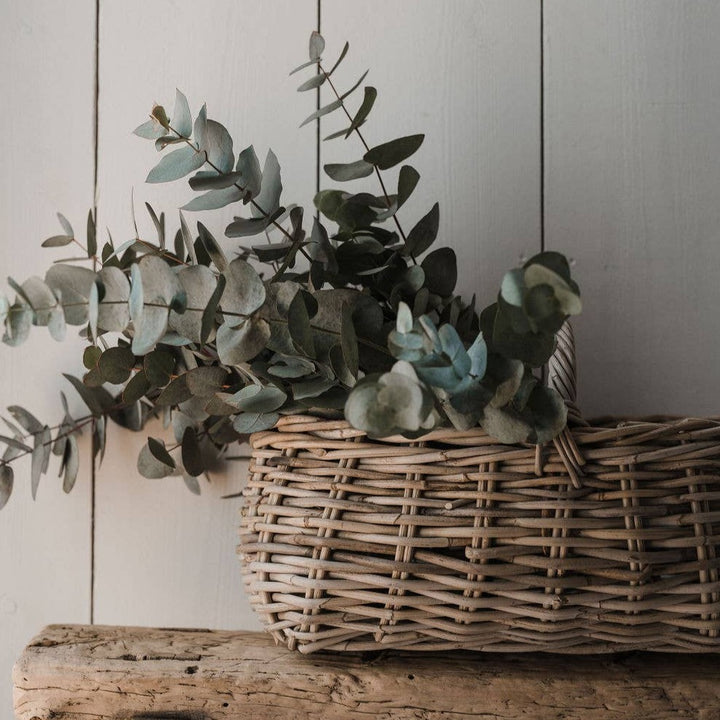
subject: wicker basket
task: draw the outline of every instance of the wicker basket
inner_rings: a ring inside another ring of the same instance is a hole
[[[284,417],[273,430],[255,434],[240,546],[248,594],[257,612],[276,639],[306,654],[318,650],[428,650],[537,651],[591,653],[632,650],[720,652],[720,420],[693,419],[602,420],[591,425],[582,421],[574,406],[574,365],[571,333],[564,331],[550,367],[550,381],[567,396],[570,426],[550,447],[500,445],[479,429],[435,431],[412,443],[400,437],[374,441],[344,423],[305,416]]]

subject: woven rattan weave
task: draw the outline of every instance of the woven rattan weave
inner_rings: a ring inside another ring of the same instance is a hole
[[[275,429],[252,436],[253,456],[243,515],[240,546],[249,598],[276,639],[299,651],[400,649],[423,650],[543,651],[577,653],[641,650],[697,652],[720,651],[720,420],[696,419],[609,420],[583,425],[571,406],[571,428],[551,446],[504,446],[477,428],[464,432],[444,428],[411,443],[401,437],[373,441],[344,422],[305,416],[284,417]],[[565,382],[573,394],[572,347]]]

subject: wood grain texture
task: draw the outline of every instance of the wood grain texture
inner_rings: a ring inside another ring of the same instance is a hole
[[[235,153],[253,143],[262,163],[269,146],[276,152],[283,170],[284,200],[309,205],[314,192],[315,164],[315,135],[311,128],[296,129],[302,118],[314,108],[314,96],[298,96],[289,71],[307,57],[307,41],[316,19],[314,0],[285,0],[269,3],[217,0],[196,5],[165,0],[101,3],[100,44],[99,226],[109,225],[118,244],[133,236],[129,191],[135,187],[135,204],[140,235],[150,234],[152,226],[142,203],[147,200],[166,213],[173,236],[178,224],[177,208],[194,195],[185,181],[163,185],[145,185],[144,178],[159,158],[152,144],[130,134],[146,118],[154,101],[166,104],[171,113],[177,86],[187,95],[194,114],[206,101],[209,115],[226,125],[235,141]],[[213,484],[202,483],[202,498],[189,494],[180,478],[149,480],[139,477],[135,467],[142,439],[114,429],[98,483],[96,554],[96,618],[99,622],[188,625],[245,628],[258,627],[243,596],[238,562],[235,553],[238,500],[221,500],[222,495],[239,491],[245,468],[239,464],[213,477]],[[223,239],[224,228],[236,207],[207,216],[209,226],[229,255],[239,242]],[[199,218],[188,213],[189,223]]]
[[[11,294],[3,277],[10,275],[20,282],[33,275],[43,275],[52,260],[67,256],[67,247],[55,251],[40,249],[41,240],[59,231],[55,210],[64,212],[77,229],[84,229],[86,215],[93,202],[94,1],[90,0],[59,4],[48,0],[25,2],[6,0],[0,3],[0,96],[3,102],[0,123],[2,158],[0,165],[0,266],[3,278],[1,291]],[[11,717],[11,691],[9,676],[12,663],[37,628],[51,621],[89,621],[90,583],[90,516],[88,475],[85,462],[73,494],[64,496],[55,458],[48,474],[41,482],[36,503],[31,500],[29,462],[17,460],[14,494],[0,514],[0,717]],[[25,345],[15,349],[0,343],[0,414],[8,405],[21,404],[47,423],[57,423],[63,418],[58,389],[66,390],[73,409],[81,413],[81,404],[59,373],[81,371],[80,341],[74,340],[76,328],[70,328],[66,342],[55,344],[45,328],[35,328]]]
[[[715,414],[719,413],[720,364],[716,361],[720,342],[715,314],[720,298],[717,270],[720,265],[720,47],[716,41],[720,27],[720,6],[717,2],[546,0],[545,21],[546,234],[548,247],[567,251],[575,260],[575,271],[584,294],[584,311],[577,323],[581,408],[589,415],[642,413]]]
[[[484,719],[573,720],[681,720],[685,718],[720,719],[720,672],[717,665],[702,657],[631,654],[608,657],[565,658],[549,655],[540,663],[533,654],[477,656],[454,654],[317,655],[307,658],[278,647],[265,634],[105,627],[51,626],[34,639],[14,668],[15,707],[18,720],[49,720],[171,718],[178,720],[216,720],[247,717],[256,720],[302,720],[317,717],[332,720]]]
[[[540,25],[539,4],[533,0],[456,0],[452,2],[381,0],[335,0],[322,4],[322,30],[328,44],[326,54],[330,65],[347,39],[351,50],[334,78],[340,90],[349,88],[365,69],[371,68],[365,83],[377,87],[378,97],[370,118],[362,130],[371,146],[405,135],[425,132],[424,146],[408,162],[419,170],[422,177],[413,197],[398,214],[406,232],[439,200],[441,223],[437,245],[448,245],[457,252],[459,270],[458,289],[469,298],[476,292],[480,308],[494,301],[503,272],[540,250],[540,100],[539,89]],[[322,162],[348,162],[362,157],[363,148],[356,137],[322,143]],[[347,119],[336,113],[323,120],[322,136],[347,125]],[[353,114],[363,98],[360,90],[347,101]],[[389,192],[395,192],[396,172],[387,171]],[[375,178],[368,178],[365,188],[378,193]],[[323,86],[323,104],[333,99],[329,90]],[[337,186],[323,175],[320,187]]]

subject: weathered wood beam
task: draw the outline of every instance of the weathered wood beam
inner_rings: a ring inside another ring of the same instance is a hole
[[[142,719],[147,720],[217,720],[229,718],[255,720],[300,720],[321,717],[325,720],[493,719],[578,720],[720,718],[720,665],[714,656],[635,654],[616,656],[569,656],[530,654],[465,654],[439,655],[396,653],[384,655],[319,654],[304,656],[274,645],[270,637],[259,633],[90,626],[49,626],[26,649],[14,667],[15,709],[18,720]]]

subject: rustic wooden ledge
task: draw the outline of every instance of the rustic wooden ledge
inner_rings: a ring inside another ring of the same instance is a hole
[[[440,655],[397,653],[382,655],[317,654],[304,657],[275,645],[269,636],[259,633],[60,625],[45,628],[25,650],[14,668],[15,709],[18,720],[84,720],[106,718],[116,720],[216,720],[228,718],[255,720],[301,720],[312,717],[327,720],[484,719],[583,720],[699,718],[707,720],[720,719],[720,666],[715,656],[632,654],[616,656],[568,656],[532,654]]]

